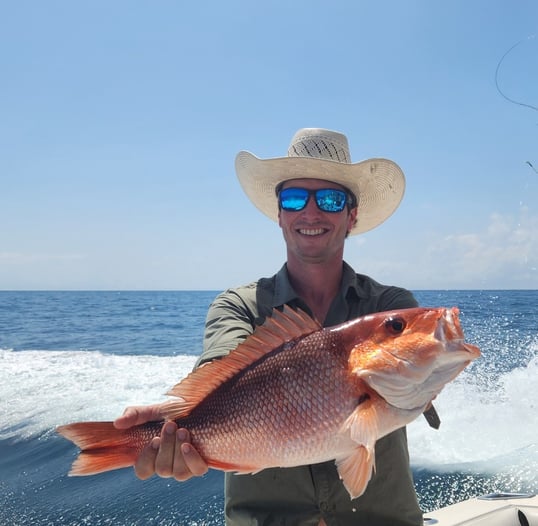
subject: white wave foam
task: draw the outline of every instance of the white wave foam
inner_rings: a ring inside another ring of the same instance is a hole
[[[110,420],[119,416],[128,405],[147,404],[166,400],[164,393],[190,372],[196,357],[182,355],[170,357],[148,356],[124,356],[105,354],[95,351],[22,351],[0,350],[0,438],[28,438],[50,432],[58,425],[81,420]]]
[[[408,427],[409,443],[412,465],[446,471],[479,469],[482,473],[487,468],[493,472],[511,472],[516,468],[520,473],[522,468],[538,477],[538,392],[536,388],[538,375],[538,355],[534,355],[526,366],[503,374],[494,380],[478,378],[481,370],[477,369],[472,373],[464,372],[457,380],[447,386],[434,403],[440,415],[442,423],[439,431],[431,430],[423,419],[418,419]]]
[[[110,420],[116,418],[128,405],[147,404],[165,400],[165,392],[191,371],[196,357],[182,355],[169,357],[149,356],[121,356],[92,351],[24,351],[0,350],[0,438],[29,438],[51,433],[57,425],[84,420]],[[511,370],[490,383],[474,376],[481,374],[479,369],[464,373],[444,389],[435,402],[442,421],[440,430],[436,431],[428,427],[424,419],[420,418],[407,427],[412,466],[432,468],[438,471],[476,468],[483,471],[487,465],[495,472],[524,467],[530,473],[538,473],[538,417],[538,390],[535,385],[538,374],[538,354],[525,367]]]

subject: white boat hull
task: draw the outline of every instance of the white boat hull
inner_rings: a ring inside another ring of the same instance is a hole
[[[469,499],[425,514],[424,519],[424,525],[449,526],[538,526],[538,495],[529,494],[495,493],[481,497]]]

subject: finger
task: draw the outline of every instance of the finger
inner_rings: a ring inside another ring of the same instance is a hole
[[[134,426],[143,424],[150,421],[161,420],[162,418],[159,404],[149,406],[133,406],[126,408],[123,414],[114,421],[114,426],[118,429],[126,429]]]
[[[155,473],[162,477],[171,477],[173,474],[173,469],[175,457],[176,443],[176,437],[177,425],[172,421],[168,421],[163,426],[161,433],[160,447],[155,460]]]
[[[176,435],[176,445],[174,458],[173,465],[173,476],[176,480],[180,481],[184,481],[192,477],[192,474],[187,466],[183,457],[183,450],[182,448],[186,442],[188,443],[189,439],[189,435],[186,429],[182,428],[177,430]]]
[[[118,429],[125,429],[135,425],[138,417],[137,409],[133,407],[129,407],[125,409],[124,413],[113,422],[114,427]]]
[[[197,476],[201,476],[207,473],[208,469],[208,466],[204,459],[200,456],[199,452],[189,443],[184,443],[181,447],[182,452],[185,463],[192,475]]]
[[[193,476],[200,476],[205,474],[208,470],[208,466],[197,451],[190,442],[190,437],[189,432],[182,428],[177,431],[176,438],[177,436],[176,452],[174,462],[174,468],[173,475],[176,480],[183,481]]]
[[[151,477],[155,472],[155,460],[159,451],[160,441],[160,437],[154,437],[151,441],[149,445],[144,448],[138,458],[134,466],[135,473],[138,478],[142,480],[145,480]]]

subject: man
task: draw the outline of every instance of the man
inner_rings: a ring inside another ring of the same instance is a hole
[[[404,193],[405,179],[399,167],[387,159],[374,159],[351,164],[346,136],[339,133],[322,129],[301,129],[293,137],[287,157],[262,160],[247,152],[239,152],[236,161],[236,172],[246,194],[261,211],[279,224],[286,242],[287,260],[278,273],[249,285],[226,291],[217,297],[208,312],[203,352],[198,365],[227,354],[251,333],[277,307],[287,304],[308,312],[325,326],[331,326],[369,313],[418,306],[410,291],[395,287],[381,285],[370,278],[356,273],[343,259],[345,238],[371,229],[387,219],[399,205]],[[282,469],[268,469],[253,475],[226,474],[225,503],[226,522],[230,525],[272,524],[397,526],[422,525],[422,515],[418,506],[410,469],[405,428],[401,428],[378,441],[376,445],[376,470],[364,494],[352,501],[340,480],[333,461],[314,465]],[[188,430],[178,429],[173,421],[163,425],[163,430],[141,454],[135,467],[136,474],[144,480],[154,474],[183,480],[206,473],[208,467],[190,443]],[[115,423],[116,427],[124,428],[161,418],[159,405],[145,407],[130,407]]]

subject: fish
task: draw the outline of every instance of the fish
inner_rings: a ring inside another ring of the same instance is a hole
[[[285,305],[282,310],[274,309],[271,316],[229,354],[195,369],[168,392],[172,398],[162,405],[163,421],[151,422],[123,430],[116,429],[111,422],[81,422],[58,426],[57,432],[78,446],[80,452],[68,475],[83,476],[133,466],[142,449],[160,432],[164,421],[171,420],[190,431],[192,443],[211,468],[241,474],[255,473],[267,468],[305,465],[335,460],[339,475],[351,498],[359,497],[365,490],[375,468],[375,444],[378,439],[409,423],[426,410],[445,385],[481,354],[478,347],[465,342],[457,308],[411,308],[371,314],[326,329],[306,313]]]

